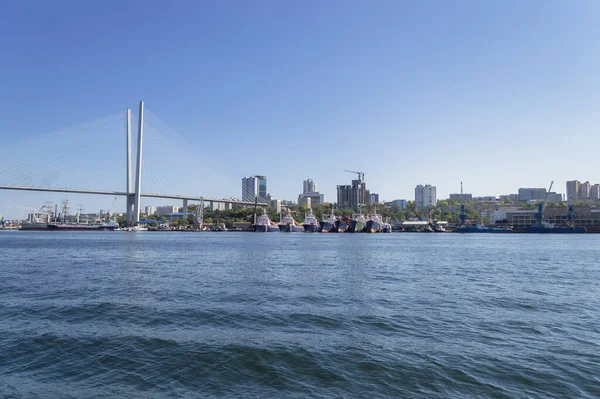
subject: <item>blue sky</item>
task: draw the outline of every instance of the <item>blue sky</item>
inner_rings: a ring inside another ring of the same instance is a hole
[[[335,200],[335,186],[353,178],[344,169],[365,171],[367,186],[384,199],[413,198],[415,184],[435,184],[440,198],[460,189],[460,180],[475,195],[514,193],[520,187],[545,187],[554,179],[556,191],[565,192],[564,180],[576,179],[600,182],[595,166],[599,139],[600,67],[600,3],[596,1],[389,1],[217,2],[195,1],[24,1],[4,3],[0,17],[0,147],[5,148],[12,144],[118,113],[144,99],[148,108],[182,137],[186,147],[223,176],[223,197],[238,196],[241,176],[267,174],[270,193],[279,198],[296,200],[304,179],[313,177],[328,200]],[[1,192],[0,214],[17,217],[15,206],[39,207],[53,195]],[[107,198],[73,197],[72,202],[84,202],[87,209],[106,208]],[[120,185],[124,177],[111,173],[101,184]],[[116,137],[106,134],[119,155],[124,150]],[[90,183],[71,181],[72,187]]]

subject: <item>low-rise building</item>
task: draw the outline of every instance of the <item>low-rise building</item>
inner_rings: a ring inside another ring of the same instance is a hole
[[[171,205],[167,205],[165,206],[160,206],[156,208],[155,214],[158,216],[164,216],[168,214],[171,214],[179,212],[179,207]]]

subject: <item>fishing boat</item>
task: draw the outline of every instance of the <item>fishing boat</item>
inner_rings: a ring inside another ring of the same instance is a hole
[[[303,227],[305,232],[318,232],[319,230],[319,224],[310,207],[304,219]]]
[[[278,225],[280,231],[283,232],[303,232],[304,228],[297,225],[297,223],[293,218],[291,214],[288,209],[285,215],[281,219],[280,223]]]
[[[258,217],[255,224],[253,225],[255,233],[256,232],[278,232],[280,231],[277,225],[276,225],[272,222],[270,220],[264,209],[263,210],[263,214]]]

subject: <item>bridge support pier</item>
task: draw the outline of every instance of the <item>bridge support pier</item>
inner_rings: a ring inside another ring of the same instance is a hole
[[[188,201],[189,200],[185,199],[183,201],[183,219],[185,219],[187,218],[188,210]]]
[[[139,108],[138,135],[137,155],[136,170],[136,175],[134,205],[134,212],[133,219],[134,223],[139,222],[140,214],[141,187],[142,171],[142,144],[143,138],[144,116],[144,105],[143,101],[140,101]]]
[[[128,194],[126,198],[126,217],[129,224],[133,224],[134,220],[133,215],[134,209],[135,195],[133,194]]]

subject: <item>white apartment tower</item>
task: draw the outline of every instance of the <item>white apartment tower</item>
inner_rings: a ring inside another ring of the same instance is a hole
[[[436,191],[436,187],[429,185],[418,185],[415,189],[415,204],[417,208],[427,208],[431,206],[435,206],[437,202]]]

